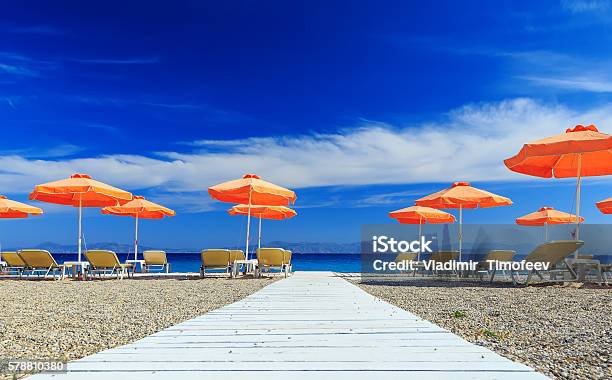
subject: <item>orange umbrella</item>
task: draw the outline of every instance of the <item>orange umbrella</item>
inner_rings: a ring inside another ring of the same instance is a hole
[[[582,176],[599,176],[612,174],[612,136],[608,134],[599,132],[594,125],[585,126],[577,125],[574,129],[567,129],[565,133],[546,138],[524,145],[517,155],[503,161],[510,170],[520,173],[545,178],[562,178],[577,177],[576,206],[576,220],[577,228],[576,239],[579,238],[578,228],[580,209],[580,184]]]
[[[102,209],[101,213],[122,216],[131,216],[135,218],[135,231],[134,260],[137,260],[138,244],[138,223],[140,218],[149,219],[162,219],[162,218],[176,215],[175,211],[147,200],[141,196],[134,196],[134,199],[120,206],[108,206]]]
[[[602,213],[607,214],[612,214],[612,198],[608,198],[608,199],[601,201],[596,204]]]
[[[421,240],[422,232],[422,224],[425,223],[436,224],[451,223],[455,222],[455,217],[451,214],[429,207],[415,206],[412,206],[394,211],[389,213],[389,217],[397,220],[401,224],[419,224],[419,240]],[[417,262],[420,258],[420,250],[417,254]]]
[[[70,178],[51,182],[35,186],[34,191],[30,194],[29,199],[50,203],[65,205],[71,205],[79,208],[78,249],[78,261],[81,262],[82,220],[82,207],[101,207],[122,204],[132,199],[132,194],[128,192],[92,179],[88,174],[74,174]]]
[[[296,199],[295,192],[263,180],[258,176],[254,174],[245,174],[242,179],[233,180],[209,187],[208,192],[212,198],[225,202],[246,204],[249,210],[255,205],[283,206],[294,203]],[[251,213],[247,210],[247,222],[246,257],[248,260],[249,249],[250,223]]]
[[[251,205],[250,212],[253,217],[259,218],[258,248],[261,248],[261,235],[262,219],[284,220],[289,219],[297,215],[297,212],[290,208],[283,206],[273,206],[255,205]],[[249,205],[240,204],[232,207],[228,212],[229,215],[248,215],[249,211]]]
[[[421,206],[445,209],[459,209],[459,259],[461,262],[462,244],[462,212],[463,208],[475,208],[479,207],[484,208],[512,205],[512,201],[508,198],[485,191],[471,186],[470,182],[455,182],[451,187],[421,198],[414,203]]]
[[[548,241],[548,224],[569,224],[574,223],[576,219],[576,215],[571,214],[556,210],[551,207],[542,207],[537,211],[523,216],[516,219],[516,223],[519,225],[528,226],[545,226],[545,240]],[[584,218],[580,217],[580,222],[584,222]]]
[[[7,196],[0,195],[0,218],[26,218],[30,215],[40,215],[44,212],[42,209],[19,202],[7,199]]]

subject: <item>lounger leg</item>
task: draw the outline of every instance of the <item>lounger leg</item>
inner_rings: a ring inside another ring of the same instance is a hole
[[[569,264],[566,259],[565,261],[564,259],[564,263],[565,265],[568,269],[571,274],[572,274],[573,278],[574,281],[579,279],[577,274]],[[586,278],[586,273],[585,276]]]
[[[528,286],[528,285],[533,273],[535,272],[533,270],[529,272],[526,280],[525,285]]]
[[[201,265],[200,272],[200,277],[203,278],[205,277],[205,268],[202,266]]]
[[[496,269],[493,269],[492,272],[490,279],[490,283],[493,283],[494,278],[496,273]]]

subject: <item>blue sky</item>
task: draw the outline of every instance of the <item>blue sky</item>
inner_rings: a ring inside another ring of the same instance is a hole
[[[4,5],[0,20],[0,123],[3,135],[0,151],[0,193],[24,201],[34,185],[81,172],[177,209],[179,215],[169,220],[143,222],[141,241],[144,245],[193,248],[242,244],[245,220],[224,215],[229,206],[212,201],[205,192],[208,186],[251,172],[297,191],[299,216],[288,222],[266,222],[264,240],[352,242],[358,240],[361,223],[388,223],[387,211],[413,204],[413,200],[462,179],[513,199],[516,205],[501,209],[469,211],[467,222],[507,223],[546,204],[569,212],[575,208],[573,181],[532,179],[506,170],[501,161],[517,152],[522,143],[558,133],[578,123],[595,124],[609,134],[612,120],[612,32],[612,4],[606,0],[534,2],[382,2],[212,2],[196,1],[150,2],[15,2]],[[76,210],[42,204],[47,215],[27,220],[0,222],[0,236],[4,246],[20,246],[48,241],[72,243],[76,234]],[[131,241],[132,220],[101,215],[93,208],[85,213],[85,231],[88,241]],[[584,182],[583,213],[589,223],[610,222],[595,210],[594,202],[610,196],[610,180],[588,177]]]

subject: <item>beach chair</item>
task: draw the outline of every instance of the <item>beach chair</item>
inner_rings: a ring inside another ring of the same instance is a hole
[[[126,264],[122,264],[119,260],[115,252],[108,250],[88,250],[84,253],[89,265],[85,271],[85,280],[97,274],[100,279],[104,274],[115,275],[118,279],[122,279],[127,274],[128,278],[131,277],[130,269],[134,270],[134,265],[130,263]]]
[[[20,278],[23,274],[23,273],[26,268],[26,264],[25,263],[18,254],[17,252],[0,252],[0,258],[6,263],[6,267],[2,269],[9,274],[13,273],[18,274]]]
[[[232,255],[230,250],[222,249],[209,249],[201,251],[201,258],[200,277],[204,278],[207,270],[223,270],[227,273],[229,273],[231,267],[230,263]]]
[[[167,260],[167,256],[165,251],[159,250],[147,250],[143,252],[144,263],[142,266],[143,272],[148,272],[152,270],[160,270],[169,273],[170,269],[170,265]]]
[[[458,251],[440,251],[432,253],[429,260],[438,263],[445,263],[450,261],[457,260],[459,253]],[[449,271],[439,271],[434,269],[431,274],[443,274]],[[447,274],[457,274],[457,271],[453,270]]]
[[[584,244],[584,241],[574,240],[563,240],[561,241],[553,241],[542,244],[535,248],[525,259],[526,262],[537,263],[535,262],[549,263],[549,268],[547,272],[549,279],[545,280],[543,274],[534,269],[528,272],[524,285],[528,285],[533,275],[536,274],[542,281],[553,282],[577,281],[578,277],[576,273],[568,263],[566,259]],[[568,279],[564,276],[560,280],[556,278],[557,273],[570,274],[572,278]]]
[[[414,262],[417,258],[417,253],[407,252],[405,253],[401,253],[396,256],[395,261],[397,263],[403,262]],[[416,276],[417,267],[413,271],[413,277]],[[413,267],[415,264],[413,263]]]
[[[496,274],[497,270],[494,265],[492,271],[490,268],[490,262],[494,261],[501,262],[512,262],[514,256],[517,252],[510,250],[490,250],[487,254],[476,266],[475,274],[479,276],[482,282],[484,274],[490,275],[490,283],[493,283],[494,278]],[[516,280],[513,271],[510,271],[510,274],[513,284],[516,284]],[[505,271],[502,272],[506,275]]]
[[[289,274],[292,273],[292,261],[291,263],[292,255],[292,251],[290,250],[283,250],[285,251],[284,258],[284,265],[288,268],[286,268]]]
[[[285,274],[285,277],[288,277],[289,267],[284,260],[289,257],[285,250],[281,248],[258,248],[257,251],[257,256],[258,264],[256,270],[256,276],[259,277],[264,271],[269,273],[271,269],[277,269]]]
[[[25,271],[29,271],[31,275],[44,273],[44,278],[47,278],[50,273],[55,280],[56,278],[56,274],[58,275],[57,279],[63,279],[65,276],[65,266],[58,264],[49,251],[37,249],[25,249],[25,250],[16,251],[18,255],[25,264]]]

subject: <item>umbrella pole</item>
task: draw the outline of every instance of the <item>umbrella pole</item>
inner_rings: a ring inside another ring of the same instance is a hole
[[[139,219],[139,215],[140,214],[136,213],[135,222],[135,237],[134,256],[134,260],[137,260],[138,246],[138,231]],[[136,265],[135,262],[134,265]]]
[[[545,242],[548,242],[548,225],[545,221],[544,225],[545,229]]]
[[[578,157],[577,183],[576,198],[576,240],[579,240],[579,232],[580,212],[580,196],[581,174],[581,165],[582,157],[581,153]]]
[[[246,248],[245,257],[248,261],[249,257],[249,246],[250,230],[251,210],[251,199],[252,187],[249,191],[248,215],[247,220],[246,244]]]
[[[259,221],[259,226],[258,243],[258,249],[261,248],[261,239],[262,223],[262,219],[263,219],[260,214]]]
[[[81,262],[82,252],[82,247],[81,249],[82,243],[82,194],[79,194],[79,206],[78,227],[78,260],[79,264]]]
[[[462,206],[460,203],[459,212],[459,260],[461,263],[462,259]]]
[[[420,217],[419,222],[419,242],[422,242],[422,217]],[[417,253],[417,261],[420,261],[420,257],[421,249],[419,249],[419,251]]]

